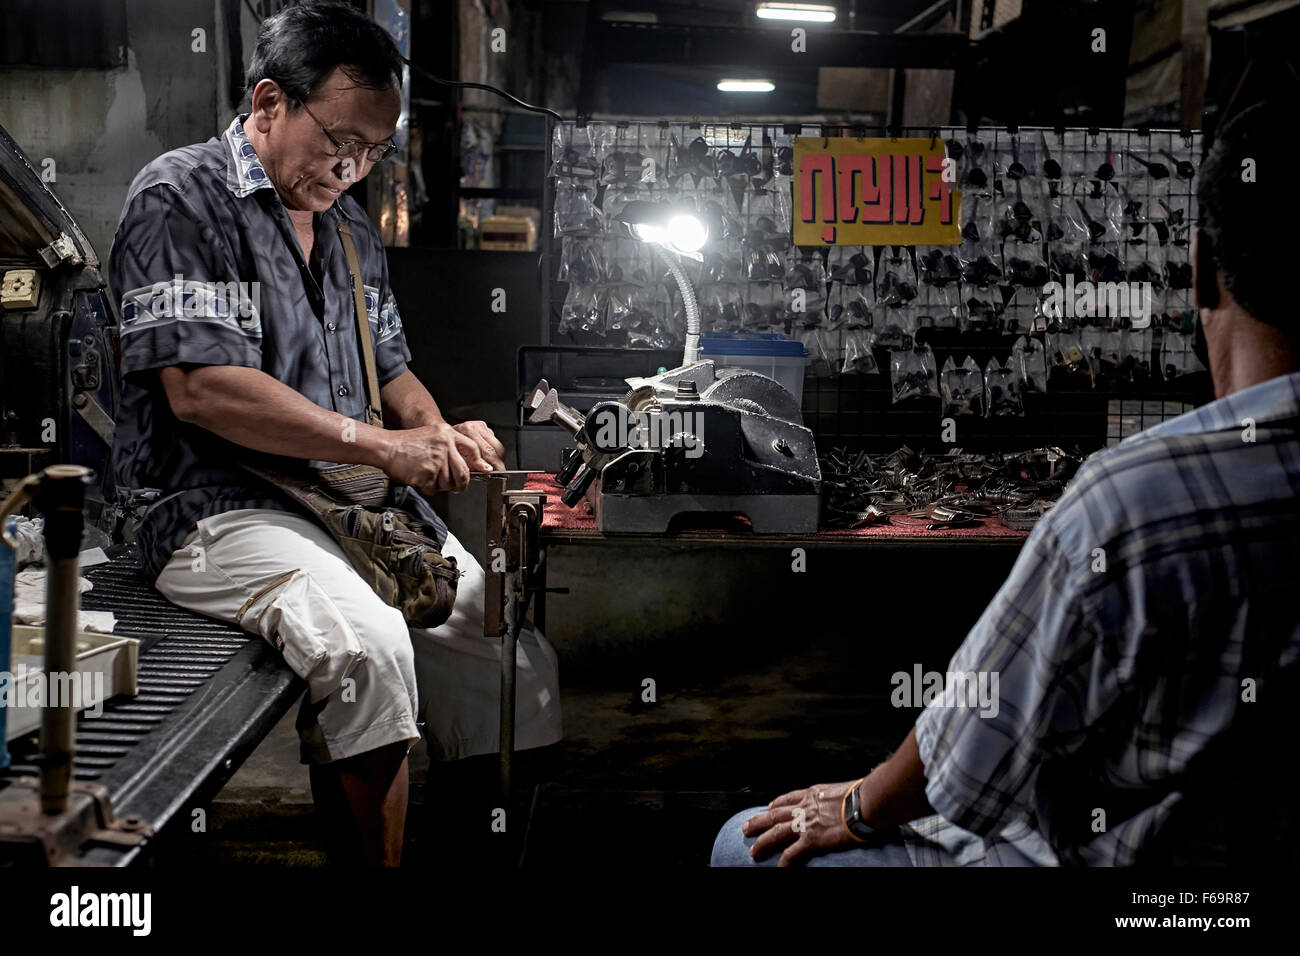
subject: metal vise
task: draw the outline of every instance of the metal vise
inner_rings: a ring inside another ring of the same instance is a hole
[[[556,477],[566,487],[561,500],[571,507],[587,496],[602,531],[663,533],[676,515],[695,513],[746,516],[758,533],[812,533],[818,529],[821,478],[813,435],[803,424],[799,406],[793,395],[773,379],[746,369],[717,368],[707,359],[650,377],[626,379],[632,390],[620,400],[596,403],[585,416],[560,402],[557,392],[543,378],[527,399],[531,423],[552,421],[572,434],[575,442]]]

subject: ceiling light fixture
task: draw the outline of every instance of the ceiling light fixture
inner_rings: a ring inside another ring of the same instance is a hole
[[[827,4],[818,4],[791,2],[760,2],[755,12],[760,19],[832,23],[836,19],[837,13],[835,6]]]
[[[655,13],[646,11],[611,10],[602,14],[602,20],[606,21],[650,23],[654,24],[658,22],[658,18]]]
[[[772,92],[775,88],[771,81],[764,79],[746,79],[729,78],[718,81],[717,90],[724,92],[752,92],[765,93]]]

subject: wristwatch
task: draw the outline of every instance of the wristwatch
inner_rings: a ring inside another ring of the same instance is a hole
[[[890,841],[893,828],[879,828],[867,823],[862,817],[858,790],[863,778],[853,784],[845,794],[842,805],[842,821],[847,832],[858,842],[870,845],[878,845]]]

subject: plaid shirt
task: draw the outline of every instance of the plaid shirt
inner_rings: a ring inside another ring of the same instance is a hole
[[[1280,725],[1261,722],[1262,734],[1248,736],[1263,706],[1300,667],[1300,604],[1296,600],[1295,568],[1300,567],[1300,373],[1276,377],[1146,430],[1088,459],[1059,502],[1035,527],[1008,579],[957,651],[948,670],[998,673],[1000,698],[996,715],[981,718],[979,708],[931,705],[916,720],[928,800],[939,814],[903,829],[916,865],[1027,864],[1130,865],[1179,809],[1196,805],[1205,785],[1284,757],[1272,742],[1259,743],[1271,760],[1246,760],[1235,741],[1261,736],[1274,740]],[[1211,802],[1224,821],[1240,821],[1245,812]],[[1199,835],[1215,828],[1197,812],[1191,829]]]

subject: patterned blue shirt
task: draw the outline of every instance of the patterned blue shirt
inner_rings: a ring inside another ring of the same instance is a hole
[[[1175,832],[1200,841],[1194,858],[1207,864],[1229,861],[1234,836],[1246,828],[1249,840],[1296,838],[1291,793],[1259,784],[1259,774],[1277,773],[1292,751],[1279,740],[1300,663],[1300,608],[1295,577],[1300,563],[1300,373],[1273,378],[1153,427],[1089,458],[1058,503],[1034,529],[1008,579],[957,651],[949,671],[999,674],[1000,702],[994,716],[973,707],[930,705],[915,724],[930,803],[940,815],[916,822],[903,833],[917,865],[1017,864],[1130,865],[1154,842]],[[1283,827],[1264,826],[1261,812],[1282,814]],[[1174,831],[1172,818],[1189,821]]]
[[[401,375],[410,359],[379,236],[357,203],[345,194],[315,219],[315,275],[303,256],[300,243],[277,192],[243,131],[244,116],[237,116],[221,137],[166,153],[147,165],[132,182],[110,253],[110,285],[120,305],[122,393],[114,443],[114,473],[118,489],[158,489],[161,493],[136,529],[145,572],[152,581],[200,518],[239,508],[298,508],[232,462],[241,457],[282,468],[302,465],[243,449],[200,427],[174,418],[156,369],[176,365],[232,365],[259,369],[323,407],[364,422],[365,390],[348,269],[337,230],[340,218],[350,222],[359,257],[380,387]],[[440,541],[446,530],[427,503],[410,487],[398,486],[396,500],[435,525]]]

